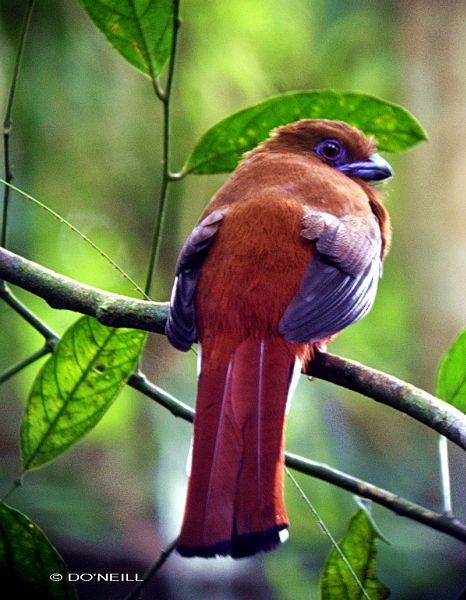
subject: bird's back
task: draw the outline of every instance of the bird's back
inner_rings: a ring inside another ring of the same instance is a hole
[[[296,155],[260,152],[247,158],[227,183],[214,197],[202,217],[221,207],[228,207],[223,222],[209,251],[198,282],[196,300],[197,327],[201,343],[210,340],[209,346],[217,344],[224,354],[227,347],[232,349],[242,340],[260,335],[279,336],[278,325],[287,307],[297,292],[304,272],[313,255],[314,242],[301,236],[302,222],[306,205],[339,215],[350,209],[354,215],[370,212],[368,198],[361,188],[339,173],[327,172],[327,167],[312,164]],[[303,345],[289,346],[292,352],[303,357],[306,352]]]

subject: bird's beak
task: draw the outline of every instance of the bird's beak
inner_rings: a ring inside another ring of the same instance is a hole
[[[368,181],[381,181],[390,178],[393,174],[393,170],[389,163],[380,156],[379,154],[375,153],[365,160],[346,163],[336,167],[336,169],[351,177],[359,178]]]

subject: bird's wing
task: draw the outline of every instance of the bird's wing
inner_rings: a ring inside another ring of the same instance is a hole
[[[184,351],[188,350],[197,338],[193,299],[201,267],[207,255],[208,250],[218,230],[226,210],[224,207],[213,212],[203,219],[194,229],[186,241],[179,255],[176,268],[176,275],[171,297],[168,317],[166,327],[166,334],[171,344],[178,349]]]
[[[315,242],[315,253],[302,278],[299,291],[287,308],[280,322],[280,331],[289,342],[312,342],[324,340],[360,319],[370,310],[374,301],[381,272],[381,235],[377,219],[374,215],[337,217],[328,213],[306,208],[303,220],[302,236]]]

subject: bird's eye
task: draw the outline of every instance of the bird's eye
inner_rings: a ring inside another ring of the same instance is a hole
[[[320,142],[316,148],[316,152],[320,157],[329,162],[334,163],[338,162],[346,156],[346,150],[343,144],[339,140],[328,139]]]

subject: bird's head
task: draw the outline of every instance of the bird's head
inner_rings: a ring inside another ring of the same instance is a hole
[[[359,130],[342,121],[306,119],[275,129],[268,140],[263,144],[262,148],[267,151],[290,152],[305,155],[314,161],[319,161],[332,167],[350,177],[370,182],[382,181],[392,176],[394,172],[388,162],[375,152],[376,148],[375,142],[366,136]]]

